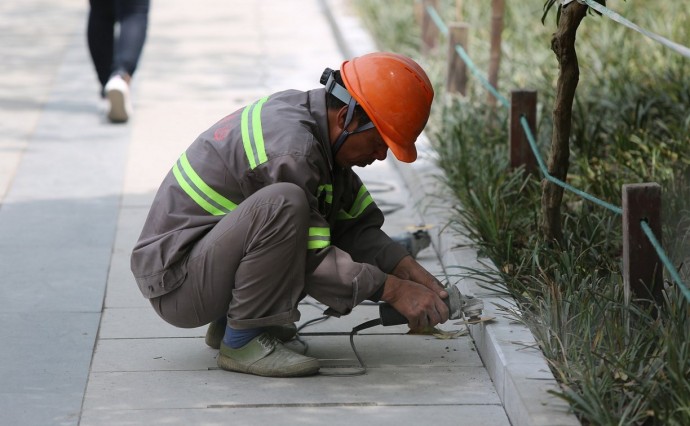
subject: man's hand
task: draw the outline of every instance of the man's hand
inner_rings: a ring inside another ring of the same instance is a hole
[[[411,256],[405,256],[398,264],[392,272],[392,275],[405,280],[409,280],[423,285],[437,294],[443,299],[447,298],[448,294],[440,282],[430,273],[425,269]]]
[[[430,326],[432,327],[448,320],[449,312],[448,308],[439,295],[440,292],[430,289],[425,285],[409,280],[399,278],[394,275],[388,275],[384,285],[382,300],[389,303],[399,312],[408,319],[410,329],[416,329]],[[443,291],[443,292],[447,298],[447,292]]]

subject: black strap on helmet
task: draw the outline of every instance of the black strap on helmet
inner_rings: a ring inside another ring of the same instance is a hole
[[[346,117],[342,132],[339,136],[332,148],[333,156],[334,158],[346,140],[348,136],[374,128],[373,122],[369,122],[350,132],[346,130],[352,120],[357,102],[349,93],[346,88],[339,84],[335,79],[335,73],[331,68],[326,68],[321,77],[320,82],[325,85],[327,93],[331,94],[340,100],[348,106]]]
[[[322,74],[320,81],[321,84],[325,85],[326,91],[327,93],[331,94],[341,101],[347,105],[352,98],[346,88],[339,84],[337,82],[335,78],[335,71],[329,68],[325,68],[324,72]]]

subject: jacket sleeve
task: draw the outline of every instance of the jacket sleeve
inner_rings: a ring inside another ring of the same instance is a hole
[[[408,254],[405,248],[391,239],[381,228],[384,222],[384,215],[378,207],[366,187],[355,173],[351,172],[349,176],[351,192],[347,198],[351,200],[338,214],[334,234],[334,243],[343,250],[349,253],[355,261],[360,262],[372,263],[386,273],[390,273],[400,261],[404,257]]]
[[[310,208],[308,244],[306,256],[305,287],[306,293],[330,307],[330,314],[342,315],[347,314],[357,305],[371,296],[382,286],[386,278],[386,274],[371,262],[356,261],[345,251],[332,244],[332,232],[329,222],[319,209],[319,201],[333,189],[321,183],[321,177],[331,172],[324,166],[318,155],[283,155],[271,159],[253,170],[246,183],[246,191],[253,192],[264,186],[279,182],[291,182],[304,189]]]

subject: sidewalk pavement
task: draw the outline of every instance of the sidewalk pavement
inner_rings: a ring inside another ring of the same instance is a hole
[[[178,329],[163,322],[140,294],[129,270],[129,258],[158,184],[179,155],[204,129],[226,114],[266,94],[288,88],[315,89],[323,67],[337,68],[344,58],[376,49],[344,0],[269,1],[265,0],[207,0],[201,4],[180,0],[152,3],[148,40],[133,85],[135,115],[128,125],[109,125],[85,44],[86,2],[38,0],[5,0],[0,6],[1,57],[0,108],[0,356],[0,425],[300,424],[418,424],[541,425],[578,424],[546,390],[556,385],[529,332],[499,316],[488,295],[469,280],[460,280],[461,291],[487,297],[487,313],[498,317],[495,323],[471,326],[471,334],[448,340],[406,334],[407,327],[376,327],[356,335],[353,342],[368,368],[365,375],[341,377],[323,375],[296,379],[273,379],[223,372],[216,367],[217,352],[204,345],[205,328]],[[413,166],[399,164],[393,159],[358,171],[380,206],[387,212],[386,232],[394,234],[420,223],[433,223],[434,246],[419,253],[419,262],[443,279],[450,265],[477,263],[474,251],[458,248],[456,237],[442,231],[448,208],[434,179],[433,153],[422,143],[420,160]],[[349,316],[310,325],[301,331],[309,355],[320,358],[328,371],[347,372],[357,365],[348,337],[352,327],[377,316],[377,307],[362,304]],[[302,324],[321,315],[324,307],[309,298],[300,306]],[[443,330],[464,330],[450,321]]]

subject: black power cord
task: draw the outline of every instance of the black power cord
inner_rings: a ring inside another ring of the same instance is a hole
[[[365,322],[353,328],[350,334],[350,344],[354,354],[360,366],[353,367],[355,371],[348,372],[320,371],[320,374],[325,376],[348,377],[363,375],[367,373],[367,368],[362,358],[356,348],[354,341],[354,337],[358,332],[375,326],[382,325],[381,317]],[[296,340],[303,345],[305,354],[308,350],[308,343],[300,338],[299,332],[303,329],[314,324],[328,320],[331,316],[323,316],[309,320],[302,324],[297,329]],[[315,304],[306,302],[315,307],[319,307]],[[337,369],[341,367],[333,367]]]

